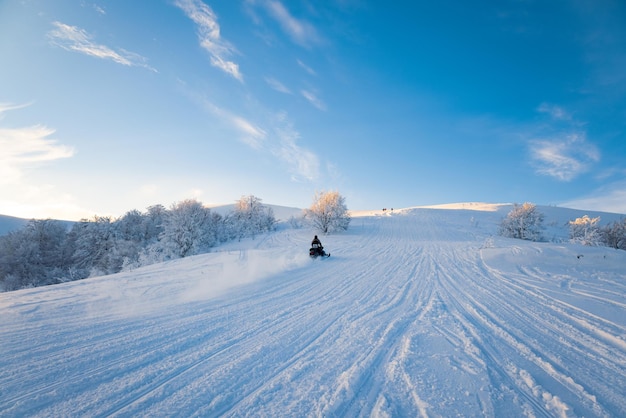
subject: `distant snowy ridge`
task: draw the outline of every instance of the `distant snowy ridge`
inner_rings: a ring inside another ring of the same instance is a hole
[[[264,207],[271,208],[277,221],[286,221],[293,217],[298,217],[302,215],[303,209],[293,207],[289,207],[277,205],[267,204],[261,202]],[[223,216],[235,210],[235,204],[216,204],[214,205],[204,205],[212,211],[219,214]]]
[[[17,230],[25,226],[29,221],[26,219],[15,217],[4,215],[0,215],[0,236],[7,234],[12,231]]]
[[[511,203],[462,202],[461,202],[457,203],[415,206],[406,208],[394,208],[363,210],[349,210],[350,215],[355,217],[366,216],[372,216],[385,214],[405,212],[414,209],[438,209],[461,210],[489,211],[502,212],[506,215],[506,211],[512,207]],[[609,223],[626,216],[625,214],[620,214],[596,211],[588,211],[577,209],[572,209],[555,206],[544,206],[538,205],[537,207],[540,211],[548,213],[554,209],[561,212],[561,216],[566,213],[571,214],[569,221],[586,214],[592,217],[601,216],[601,224]],[[296,218],[302,216],[304,209],[300,208],[268,204],[263,203],[264,206],[271,208],[277,221],[288,221],[292,216]],[[20,228],[27,224],[29,219],[22,218],[4,215],[0,215],[0,236],[9,232]],[[222,204],[204,205],[213,211],[221,215],[225,215],[234,210],[236,204]],[[70,224],[72,221],[62,221]]]

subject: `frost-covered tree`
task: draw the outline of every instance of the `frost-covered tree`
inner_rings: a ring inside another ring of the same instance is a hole
[[[181,258],[201,253],[216,243],[214,234],[211,230],[211,212],[198,201],[194,199],[187,199],[172,206],[164,220],[163,227],[163,231],[160,236],[160,244],[165,259],[172,258]]]
[[[63,252],[67,231],[64,225],[59,221],[47,219],[45,220],[32,220],[27,224],[26,229],[28,239],[34,242],[37,250],[37,256],[36,263],[45,271],[45,275],[48,279],[52,279],[54,275],[59,274],[58,271],[68,267],[67,260],[63,259]]]
[[[73,232],[76,238],[75,245],[76,249],[73,255],[74,266],[78,269],[80,275],[86,274],[91,276],[116,273],[120,271],[123,261],[123,257],[116,253],[114,225],[111,218],[106,216],[95,216],[91,221],[84,219],[75,224],[73,228]]]
[[[601,229],[602,239],[605,245],[615,249],[619,249],[626,250],[626,218],[622,218],[620,221],[616,221],[608,225]]]
[[[6,236],[0,237],[0,286],[5,290],[14,290],[25,287],[32,287],[56,283],[69,267],[69,260],[63,256],[67,231],[60,221],[49,220],[32,220],[22,229],[11,233]]]
[[[261,199],[252,195],[243,196],[236,202],[234,210],[230,218],[232,231],[238,239],[249,236],[254,238],[256,234],[272,230],[276,222],[272,209],[263,205]]]
[[[348,228],[351,219],[348,213],[348,210],[345,204],[345,198],[336,191],[323,191],[315,193],[313,204],[310,208],[305,210],[305,216],[316,229],[323,233],[345,230]]]
[[[129,263],[124,267],[131,267],[151,264],[171,259],[181,258],[206,252],[211,247],[225,240],[223,216],[212,212],[195,199],[189,199],[172,205],[171,209],[163,212],[158,207],[150,207],[148,216],[153,220],[151,225],[159,225],[158,229],[162,230],[157,240],[153,242],[148,241],[144,249],[140,252],[138,261],[134,263]]]
[[[130,265],[137,265],[140,252],[146,244],[146,236],[144,216],[140,211],[135,209],[128,212],[113,223],[114,237],[114,244],[112,250],[116,258],[121,258],[122,262],[120,269]]]
[[[525,203],[521,205],[515,203],[513,208],[502,221],[500,225],[500,235],[507,237],[535,241],[540,241],[543,228],[544,215],[537,210],[535,205],[531,203]]]
[[[0,286],[3,291],[7,291],[16,290],[26,286],[32,281],[33,275],[29,268],[31,260],[35,251],[33,243],[28,239],[22,230],[11,232],[7,235],[0,237]]]
[[[589,246],[596,246],[600,245],[602,241],[602,237],[599,226],[600,217],[592,218],[585,214],[584,216],[569,222],[569,228],[570,240],[573,242]]]
[[[148,207],[146,215],[144,216],[145,232],[146,233],[145,240],[147,244],[155,242],[163,231],[164,220],[167,215],[167,209],[163,205],[159,204]]]
[[[120,218],[114,222],[115,235],[118,240],[130,241],[138,243],[144,242],[146,239],[146,224],[144,221],[144,215],[139,211],[134,209],[127,212]]]

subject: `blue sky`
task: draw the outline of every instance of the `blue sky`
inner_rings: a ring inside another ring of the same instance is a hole
[[[0,214],[24,217],[75,219],[97,215],[121,216],[129,210],[195,198],[207,204],[230,204],[244,195],[255,195],[270,204],[308,208],[317,190],[339,190],[350,209],[373,209],[474,201],[498,203],[524,202],[626,213],[626,4],[622,1],[401,1],[393,2],[350,0],[144,0],[122,1],[60,0],[0,1]]]

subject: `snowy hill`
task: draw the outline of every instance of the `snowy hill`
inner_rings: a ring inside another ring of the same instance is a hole
[[[28,220],[20,218],[4,215],[0,215],[0,236],[5,235],[13,231],[18,230],[25,226],[28,222]]]
[[[262,203],[264,207],[271,208],[273,212],[274,216],[277,221],[286,221],[293,217],[297,217],[302,216],[303,210],[298,208],[267,204]],[[208,206],[212,211],[221,215],[224,216],[234,211],[235,209],[235,204],[227,204],[225,205],[218,205]]]
[[[626,416],[626,252],[603,247],[584,247],[563,242],[535,243],[496,236],[497,227],[510,205],[464,204],[451,206],[354,213],[349,231],[321,238],[332,258],[312,260],[306,255],[313,230],[286,228],[254,240],[229,243],[211,253],[141,268],[134,271],[63,284],[0,294],[0,416],[378,416]],[[565,222],[591,212],[541,207],[551,228],[566,237]],[[619,219],[620,215],[602,214],[604,223]]]
[[[30,219],[26,219],[4,215],[0,215],[0,236],[9,234],[11,232],[19,230],[25,227],[30,221]],[[69,230],[75,222],[63,220],[58,220],[63,226]]]

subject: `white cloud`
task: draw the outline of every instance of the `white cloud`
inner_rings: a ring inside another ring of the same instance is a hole
[[[260,148],[263,140],[266,138],[266,132],[262,129],[256,126],[244,118],[234,115],[230,114],[226,114],[227,118],[231,123],[234,126],[242,133],[244,134],[243,139],[247,144],[256,149]]]
[[[535,140],[530,141],[530,152],[537,169],[537,173],[555,178],[562,181],[569,181],[581,174],[589,170],[591,164],[600,160],[600,153],[594,145],[586,141],[586,137],[584,133],[573,133],[560,137],[547,139]]]
[[[95,43],[90,35],[84,30],[75,26],[68,25],[60,22],[53,22],[54,29],[47,34],[52,44],[69,51],[77,52],[94,57],[107,60],[111,60],[119,64],[127,66],[137,66],[146,68],[156,72],[155,69],[146,64],[147,60],[139,54],[134,53],[121,49],[117,51],[105,45]]]
[[[37,125],[37,126],[13,129],[0,128],[0,184],[14,183],[22,177],[22,173],[25,168],[35,163],[57,160],[63,158],[68,158],[74,155],[73,148],[63,145],[57,144],[55,140],[47,138],[55,132],[52,129]]]
[[[538,174],[552,177],[561,181],[569,181],[591,169],[592,165],[600,160],[600,153],[596,146],[587,140],[586,133],[583,128],[584,124],[577,121],[566,110],[559,106],[543,103],[537,108],[538,112],[549,115],[549,123],[540,125],[543,134],[537,135],[528,142],[532,162]]]
[[[263,4],[270,14],[279,24],[283,30],[295,43],[306,47],[320,43],[321,39],[315,27],[306,21],[297,19],[291,15],[291,14],[280,1],[272,0],[264,1]]]
[[[220,120],[224,121],[241,134],[240,140],[255,149],[259,149],[263,147],[263,142],[268,134],[263,129],[241,116],[232,113],[216,105],[212,102],[193,93],[190,93],[190,97],[197,102],[207,111],[217,116]]]
[[[195,97],[195,100],[200,100],[204,108],[208,111],[229,124],[241,134],[240,140],[256,151],[268,153],[287,164],[293,180],[299,181],[303,179],[314,180],[319,176],[319,161],[317,155],[297,144],[300,136],[288,120],[286,113],[281,113],[272,121],[268,123],[271,127],[268,129],[264,129],[245,118],[220,108],[208,100]]]
[[[296,60],[297,64],[302,68],[308,73],[313,76],[316,76],[317,74],[314,69],[313,69],[305,64],[300,60]]]
[[[31,127],[17,128],[0,128],[0,213],[26,218],[39,218],[78,219],[85,216],[89,213],[77,205],[71,195],[57,189],[54,185],[38,183],[34,185],[25,178],[28,171],[47,163],[62,159],[69,158],[76,154],[72,147],[60,144],[50,137],[56,131],[41,125],[36,125]],[[23,108],[28,105],[20,105],[0,104],[0,120],[7,110]]]
[[[186,15],[196,24],[199,40],[201,47],[209,53],[211,64],[217,68],[225,72],[240,81],[243,81],[243,76],[239,69],[239,65],[227,58],[236,52],[235,48],[228,42],[221,37],[220,27],[217,21],[217,16],[210,7],[201,1],[197,0],[176,0],[175,5],[185,12]]]
[[[320,110],[325,111],[327,110],[326,106],[313,92],[305,90],[301,91],[302,96],[306,99],[314,106]]]
[[[546,113],[552,117],[552,119],[559,120],[568,120],[566,121],[572,120],[572,117],[566,110],[559,106],[553,105],[546,103],[542,103],[537,110],[542,113]]]
[[[287,94],[292,94],[291,92],[284,84],[277,80],[273,78],[268,77],[266,78],[265,79],[266,83],[273,89],[279,92]]]
[[[96,12],[102,15],[106,15],[106,10],[102,7],[96,4],[93,4],[93,7]]]
[[[30,102],[29,104],[18,105],[14,105],[9,103],[0,103],[0,120],[4,117],[3,113],[6,112],[10,110],[14,110],[24,108],[30,106]]]
[[[309,150],[298,145],[297,143],[300,138],[300,134],[295,130],[287,118],[286,113],[280,113],[277,118],[277,125],[275,129],[277,140],[271,147],[271,152],[289,165],[292,176],[292,180],[297,181],[304,179],[309,181],[313,181],[319,177],[319,160],[316,154]]]

